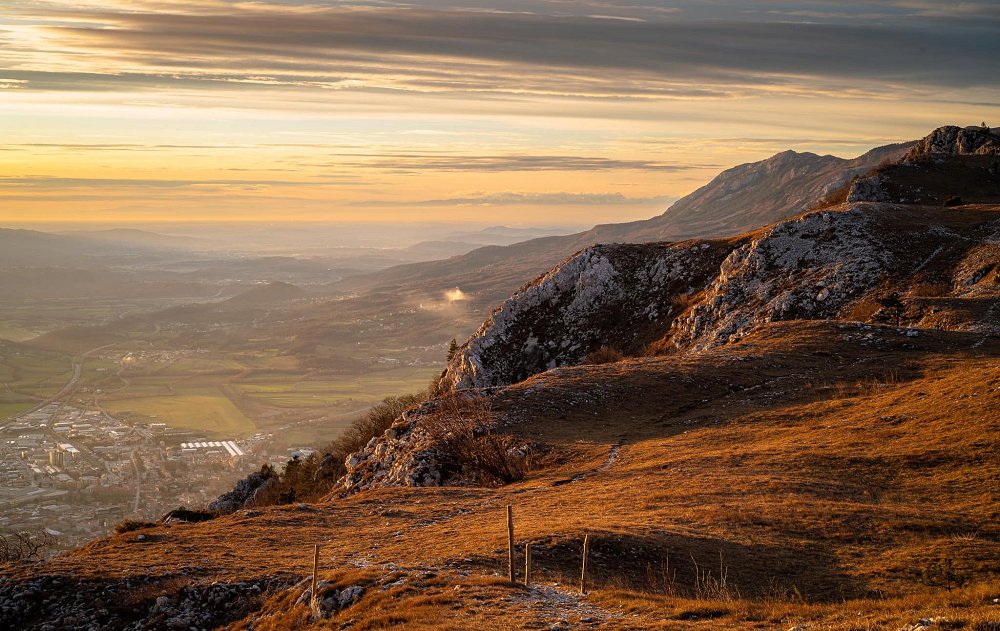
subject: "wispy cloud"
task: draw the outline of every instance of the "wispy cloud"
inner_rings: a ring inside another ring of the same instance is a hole
[[[392,155],[381,154],[366,160],[352,160],[352,156],[341,156],[340,160],[320,166],[344,166],[379,169],[395,173],[407,173],[429,171],[496,172],[578,171],[601,171],[628,170],[674,172],[702,168],[707,165],[686,165],[650,160],[630,160],[595,157],[557,155],[501,155],[497,156],[421,154],[405,153]]]
[[[54,190],[59,189],[100,188],[138,188],[169,189],[203,187],[233,188],[238,187],[246,188],[283,187],[300,187],[310,183],[299,181],[274,180],[194,180],[154,179],[100,178],[79,178],[36,176],[18,177],[0,176],[0,190],[15,188],[30,188]]]
[[[571,193],[567,192],[547,193],[497,192],[495,193],[478,193],[453,197],[415,201],[371,200],[359,201],[352,205],[367,207],[403,207],[407,206],[428,207],[463,206],[637,206],[661,206],[676,201],[676,197],[666,196],[644,197],[628,197],[620,193]]]

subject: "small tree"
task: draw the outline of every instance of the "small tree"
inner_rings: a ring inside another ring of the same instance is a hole
[[[894,318],[897,327],[900,326],[901,319],[905,311],[905,306],[900,297],[899,293],[895,292],[886,297],[880,298],[878,302],[881,308],[890,314],[890,317]]]
[[[55,543],[55,539],[45,531],[36,532],[21,531],[17,532],[0,533],[0,562],[24,562],[41,560],[46,550]]]
[[[452,360],[458,351],[459,347],[457,341],[454,337],[449,344],[446,361],[449,362]]]

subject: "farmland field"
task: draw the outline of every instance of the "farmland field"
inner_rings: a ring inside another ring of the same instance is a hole
[[[210,353],[161,363],[141,360],[119,372],[106,362],[98,362],[83,374],[93,378],[85,382],[92,388],[102,388],[103,392],[78,396],[79,400],[93,402],[96,396],[100,406],[111,414],[142,422],[162,422],[172,427],[200,430],[214,437],[243,437],[259,431],[280,431],[280,439],[291,444],[308,444],[330,440],[360,412],[385,397],[418,392],[425,389],[439,369],[426,367],[375,368],[372,372],[360,374],[340,374],[299,368],[283,357],[270,357],[266,353],[248,354]],[[105,371],[96,373],[98,363]]]
[[[0,421],[6,420],[8,418],[26,410],[34,406],[36,402],[0,402]]]
[[[252,420],[248,418],[216,387],[180,389],[175,395],[111,399],[102,402],[102,406],[111,413],[118,415],[126,412],[143,417],[151,422],[161,422],[173,427],[200,430],[214,437],[239,437],[251,434],[256,430],[256,426]]]
[[[39,398],[50,397],[63,387],[72,375],[71,360],[69,356],[41,351],[9,350],[0,355],[0,392],[13,392]]]

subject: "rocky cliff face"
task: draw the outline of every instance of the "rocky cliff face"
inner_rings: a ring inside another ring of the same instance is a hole
[[[885,209],[859,203],[837,211],[820,211],[781,223],[731,252],[722,263],[715,278],[705,291],[703,299],[693,306],[688,314],[674,323],[673,343],[680,350],[698,351],[738,339],[761,323],[794,319],[823,319],[835,317],[850,302],[874,288],[892,270],[894,246],[885,240],[877,224]]]
[[[731,247],[728,242],[703,242],[658,245],[598,245],[582,251],[512,296],[493,312],[491,317],[456,355],[449,367],[444,385],[453,389],[490,387],[512,383],[553,367],[580,363],[589,352],[605,344],[625,353],[637,353],[663,333],[678,310],[678,298],[700,289],[709,279]]]

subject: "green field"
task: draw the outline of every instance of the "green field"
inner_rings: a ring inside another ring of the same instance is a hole
[[[18,350],[6,353],[0,360],[0,392],[17,392],[40,398],[50,397],[60,390],[69,380],[72,375],[72,364],[69,356],[41,351]]]
[[[119,415],[128,412],[142,417],[149,422],[162,422],[172,427],[200,430],[214,437],[226,437],[230,438],[247,436],[255,432],[257,428],[254,422],[243,414],[218,387],[180,389],[173,396],[154,396],[126,399],[118,399],[102,401],[102,407],[114,414]]]
[[[0,421],[3,421],[36,405],[36,402],[26,402],[8,403],[0,402]]]
[[[387,396],[395,396],[414,393],[426,389],[432,378],[438,371],[434,369],[406,367],[375,372],[358,376],[346,376],[340,379],[294,380],[239,382],[234,385],[241,394],[261,404],[282,408],[295,408],[355,404],[372,404]]]

